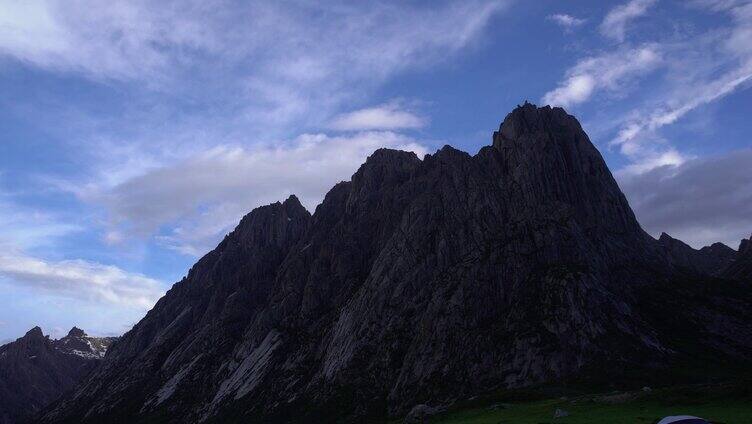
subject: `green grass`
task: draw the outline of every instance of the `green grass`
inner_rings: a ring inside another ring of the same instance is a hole
[[[515,403],[504,403],[495,409],[486,406],[447,412],[430,420],[430,424],[533,424],[550,423],[573,424],[648,424],[668,415],[694,415],[710,420],[715,423],[736,424],[752,424],[752,399],[746,389],[723,387],[698,386],[655,390],[649,393],[631,392],[614,396],[608,395],[590,395],[564,399],[555,399]],[[567,417],[553,419],[554,412],[557,408],[565,410],[571,415]]]

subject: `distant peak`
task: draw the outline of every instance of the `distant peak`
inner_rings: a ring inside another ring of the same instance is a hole
[[[715,242],[708,246],[703,247],[701,250],[704,249],[718,251],[729,251],[733,252],[733,249],[725,244],[720,242]]]
[[[365,164],[372,163],[378,163],[398,161],[408,161],[412,162],[414,161],[419,162],[419,160],[415,153],[401,150],[385,148],[379,148],[372,153],[367,159]]]
[[[39,326],[35,326],[26,333],[24,337],[44,337],[42,330]]]
[[[294,205],[295,204],[300,204],[299,198],[294,194],[291,194],[284,202],[283,204],[287,205],[288,204]]]
[[[310,215],[306,208],[302,204],[299,199],[296,195],[292,194],[283,202],[282,206],[288,215],[292,215],[297,216],[301,214]]]
[[[371,183],[379,185],[386,180],[395,178],[399,179],[407,173],[416,168],[421,162],[415,153],[406,151],[383,148],[379,148],[370,155],[353,176],[352,180],[356,185],[365,180]]]
[[[739,246],[738,251],[739,253],[743,253],[747,251],[752,249],[752,234],[749,239],[742,239]]]
[[[526,101],[523,105],[519,105],[511,112],[506,116],[498,131],[494,133],[493,141],[493,145],[499,149],[503,143],[503,140],[516,140],[522,138],[527,135],[536,135],[542,133],[554,133],[559,134],[571,132],[577,133],[582,132],[581,126],[575,117],[570,115],[563,109],[559,107],[554,107],[546,106],[540,107]]]
[[[294,209],[304,209],[299,199],[295,194],[291,194],[282,204],[283,208],[287,210]]]
[[[83,330],[78,328],[74,326],[69,332],[67,336],[70,337],[74,337],[78,338],[87,336],[86,335],[86,334]]]

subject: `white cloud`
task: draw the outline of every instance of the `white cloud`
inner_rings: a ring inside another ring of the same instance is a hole
[[[87,1],[30,0],[21,2],[3,2],[0,8],[0,53],[35,66],[56,71],[82,72],[93,78],[129,79],[138,78],[146,80],[157,76],[157,72],[179,62],[179,58],[171,55],[179,50],[206,49],[210,47],[211,35],[202,30],[198,22],[185,18],[187,13],[195,14],[209,12],[209,7],[199,10],[198,3],[186,4],[178,11],[176,3],[147,8],[148,3],[143,1],[109,1],[105,7],[98,7]]]
[[[670,99],[665,106],[659,106],[646,117],[639,117],[629,121],[618,133],[612,144],[620,145],[623,152],[628,153],[635,150],[646,132],[654,132],[664,126],[672,124],[691,111],[701,106],[719,99],[733,92],[738,88],[752,79],[752,66],[744,66],[714,80],[701,83],[691,87],[686,87],[680,98]]]
[[[683,152],[660,134],[661,128],[673,124],[692,111],[746,87],[752,83],[752,2],[699,0],[691,4],[727,14],[731,19],[730,24],[703,32],[673,33],[668,39],[645,44],[637,48],[622,47],[617,51],[584,58],[567,71],[559,86],[544,95],[542,102],[566,107],[584,103],[599,95],[625,100],[629,96],[638,103],[630,111],[602,112],[601,121],[611,120],[610,126],[617,129],[615,135],[608,135],[611,139],[610,146],[615,146],[630,161],[620,172],[625,175],[643,173],[662,166],[678,166],[692,159],[692,155]],[[624,26],[628,20],[646,11],[653,2],[630,2],[614,9],[605,20],[601,29],[611,28],[618,38],[622,38]],[[641,90],[634,90],[636,81],[645,82]],[[660,70],[660,74],[650,80],[644,78]]]
[[[603,35],[621,42],[625,39],[627,23],[632,20],[644,15],[647,11],[657,0],[631,0],[626,3],[618,6],[609,11],[600,26],[600,30]]]
[[[672,148],[657,146],[655,140],[663,141],[658,133],[661,128],[672,124],[691,112],[707,104],[714,102],[750,85],[752,80],[752,2],[744,6],[731,6],[728,10],[735,23],[719,36],[708,37],[664,46],[666,58],[664,62],[670,71],[671,78],[667,79],[668,88],[663,88],[660,97],[635,111],[622,123],[621,128],[611,142],[635,162],[627,167],[626,172],[644,172],[663,165],[677,165],[688,159]],[[699,56],[695,56],[694,50],[700,50]],[[715,2],[712,7],[721,7]],[[674,158],[666,162],[664,158]]]
[[[619,170],[618,175],[626,176],[640,174],[650,171],[656,168],[680,166],[692,158],[682,154],[672,147],[665,150],[651,150],[639,149],[628,155],[634,162]]]
[[[657,68],[661,62],[661,53],[657,45],[645,45],[638,48],[604,54],[583,59],[567,71],[565,78],[556,89],[548,92],[543,96],[542,102],[546,104],[567,107],[588,101],[598,90],[606,90],[610,92],[618,92],[628,83],[638,76],[643,75]]]
[[[586,22],[586,19],[581,19],[571,15],[567,14],[554,14],[548,16],[546,19],[554,22],[566,31],[570,31],[573,29],[582,25]]]
[[[74,73],[98,80],[134,81],[161,92],[180,93],[184,96],[220,98],[233,115],[242,117],[258,126],[278,126],[297,121],[307,124],[320,124],[345,101],[361,95],[396,72],[441,61],[462,49],[476,39],[492,16],[506,6],[510,0],[473,0],[461,3],[443,2],[421,7],[404,3],[351,3],[321,4],[314,2],[235,2],[228,0],[205,2],[197,0],[152,2],[144,0],[114,1],[101,4],[75,0],[30,0],[26,2],[5,2],[0,5],[0,54],[49,71]]]
[[[400,134],[388,132],[361,132],[346,136],[333,137],[322,134],[305,134],[288,143],[276,146],[259,146],[251,148],[219,146],[195,155],[181,162],[151,170],[113,186],[88,187],[78,193],[86,201],[103,205],[109,211],[114,242],[124,234],[147,236],[156,235],[161,242],[186,254],[199,255],[211,248],[223,234],[236,225],[241,216],[255,207],[281,200],[295,193],[310,210],[322,200],[325,193],[337,182],[347,180],[368,155],[378,148],[385,147],[414,151],[421,157],[426,153],[425,148],[415,140]]]
[[[389,103],[375,107],[362,109],[347,113],[341,114],[335,117],[330,124],[330,128],[342,131],[379,130],[414,129],[420,128],[426,125],[426,119],[406,110],[401,110],[399,104],[395,103]]]
[[[0,276],[8,283],[38,290],[48,294],[84,300],[97,303],[102,302],[144,310],[151,308],[163,292],[158,281],[139,274],[129,273],[117,267],[81,260],[47,261],[20,253],[0,253]]]

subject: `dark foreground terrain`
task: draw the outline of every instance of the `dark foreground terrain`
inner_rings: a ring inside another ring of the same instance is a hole
[[[752,392],[748,384],[720,384],[716,385],[700,385],[655,389],[648,387],[640,390],[623,392],[615,391],[593,395],[572,394],[555,398],[545,398],[545,394],[532,392],[490,396],[482,401],[475,401],[476,406],[464,405],[435,415],[425,420],[433,424],[573,424],[651,424],[666,416],[679,415],[689,415],[701,417],[718,424],[752,424]],[[525,397],[533,398],[529,400],[520,400]],[[560,416],[555,418],[557,409]]]
[[[752,293],[750,289],[749,242],[743,242],[741,252],[716,245],[698,251],[668,236],[656,240],[643,231],[602,158],[576,120],[561,109],[524,104],[508,115],[489,145],[473,156],[447,146],[421,160],[410,152],[376,150],[348,182],[336,184],[311,216],[295,197],[253,210],[213,251],[204,256],[108,354],[94,373],[43,414],[44,423],[165,423],[376,422],[403,417],[419,404],[443,408],[498,390],[577,384],[625,389],[735,379],[752,368]]]

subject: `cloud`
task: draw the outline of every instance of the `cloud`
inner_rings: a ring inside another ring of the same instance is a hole
[[[645,14],[650,6],[656,3],[656,0],[631,0],[628,2],[618,6],[609,11],[600,25],[600,32],[605,36],[621,42],[625,37],[627,24],[632,20]]]
[[[47,294],[96,302],[104,302],[120,306],[145,310],[151,308],[163,292],[158,281],[139,274],[129,273],[117,267],[81,260],[47,261],[20,253],[0,253],[0,277],[8,283],[38,290]]]
[[[379,132],[361,132],[345,136],[334,137],[321,134],[303,134],[287,144],[249,147],[218,146],[195,155],[183,161],[148,171],[111,187],[86,187],[77,194],[85,201],[104,206],[110,214],[112,241],[116,241],[125,234],[145,236],[155,235],[160,242],[183,253],[196,256],[204,253],[214,245],[223,234],[236,225],[241,216],[258,206],[282,200],[291,194],[296,194],[310,211],[322,200],[325,193],[337,182],[348,179],[369,154],[380,146],[413,151],[422,157],[427,151],[418,141],[395,132],[383,131]]]
[[[599,125],[608,131],[609,146],[617,148],[629,161],[619,172],[623,174],[635,174],[647,172],[657,167],[680,165],[693,158],[661,134],[661,129],[678,121],[691,112],[752,84],[752,3],[740,1],[710,0],[696,0],[690,6],[705,8],[728,15],[731,21],[723,26],[703,31],[673,32],[666,38],[660,40],[660,34],[653,34],[657,41],[646,43],[636,48],[623,45],[615,52],[608,52],[584,58],[566,72],[558,86],[544,95],[541,102],[569,107],[589,101],[597,97],[621,99],[610,111],[602,111]],[[645,12],[654,2],[633,1],[613,9],[602,25],[601,30],[610,29],[620,40],[627,21]],[[635,90],[637,81],[644,84],[641,90]],[[623,105],[632,104],[627,110]]]
[[[81,230],[80,226],[75,224],[62,222],[56,217],[49,213],[17,205],[9,194],[0,192],[0,233],[2,237],[0,241],[0,249],[5,250],[18,248],[25,249],[53,244],[55,239]]]
[[[0,9],[0,53],[34,66],[51,70],[83,73],[92,78],[125,79],[139,78],[146,79],[157,77],[157,72],[179,63],[179,50],[204,50],[211,47],[211,35],[202,30],[198,22],[191,19],[187,14],[197,15],[210,10],[207,6],[200,10],[198,2],[188,2],[182,10],[176,9],[177,4],[172,2],[161,8],[155,7],[147,8],[148,3],[143,1],[110,1],[106,7],[92,7],[91,3],[84,1],[30,0],[22,2],[4,2]]]
[[[626,155],[634,162],[620,169],[616,174],[626,176],[645,173],[656,168],[678,166],[683,164],[693,158],[684,155],[675,149],[670,147],[664,150],[649,148],[640,148]]]
[[[649,44],[636,48],[594,56],[581,60],[566,72],[565,78],[556,89],[548,92],[543,96],[542,102],[546,104],[567,107],[588,101],[598,90],[606,90],[612,92],[617,92],[621,90],[636,77],[647,73],[657,68],[660,64],[662,59],[660,50],[657,45]]]
[[[85,110],[69,110],[72,106],[63,98],[46,114],[34,109],[37,124],[52,128],[70,151],[81,152],[80,167],[74,174],[47,177],[51,186],[76,194],[85,204],[104,207],[110,220],[101,238],[113,245],[138,237],[156,237],[161,244],[198,256],[252,207],[279,200],[294,190],[311,208],[334,183],[349,176],[373,149],[381,146],[420,149],[409,138],[390,132],[356,133],[343,138],[306,134],[336,122],[342,130],[418,128],[429,121],[395,102],[343,115],[356,102],[363,102],[376,87],[400,72],[434,65],[474,44],[492,18],[507,7],[509,0],[472,0],[460,3],[445,1],[424,5],[400,2],[237,2],[167,1],[157,3],[143,0],[115,1],[101,7],[78,1],[33,0],[26,5],[0,6],[0,57],[42,70],[90,80],[98,87],[113,86],[129,95],[116,117]],[[45,105],[51,103],[52,94],[45,96]],[[296,158],[306,163],[295,166]]]
[[[642,142],[646,132],[654,132],[664,126],[672,124],[691,111],[703,105],[710,103],[726,96],[752,79],[752,61],[750,64],[734,70],[714,80],[702,82],[686,88],[681,95],[667,101],[666,105],[660,105],[647,116],[639,116],[628,121],[618,133],[616,137],[612,140],[612,144],[621,146],[622,151],[627,154],[639,148],[638,144]]]
[[[0,6],[0,55],[47,71],[69,73],[100,81],[136,82],[158,93],[181,93],[183,97],[219,99],[229,113],[259,126],[279,126],[298,121],[320,124],[345,101],[358,97],[397,72],[434,63],[454,54],[475,40],[492,16],[505,8],[510,0],[472,0],[465,2],[436,2],[426,7],[398,2],[320,4],[316,2],[238,2],[227,0],[215,2],[166,0],[158,3],[144,0],[114,1],[98,7],[86,1],[30,0],[26,2],[7,2]]]
[[[619,147],[621,152],[637,162],[627,169],[632,172],[644,172],[667,163],[661,161],[661,157],[673,157],[677,159],[672,164],[681,164],[680,155],[674,148],[656,145],[655,141],[665,143],[658,133],[661,128],[672,124],[694,110],[723,98],[750,85],[752,81],[752,2],[744,6],[731,6],[726,10],[733,18],[733,25],[719,34],[664,46],[665,65],[670,73],[660,97],[634,111],[624,121],[610,144]],[[720,7],[718,3],[712,3],[714,8]]]
[[[752,172],[752,150],[746,149],[719,156],[691,160],[677,166],[660,166],[638,175],[617,175],[620,184],[643,227],[650,233],[656,236],[664,231],[698,248],[719,241],[736,248],[740,239],[752,233]]]
[[[568,14],[555,14],[549,15],[546,19],[554,22],[567,32],[573,30],[573,29],[582,25],[586,22],[586,19],[581,19]]]
[[[341,131],[380,130],[414,129],[422,127],[426,125],[426,119],[408,111],[400,110],[400,104],[390,103],[370,108],[362,109],[336,116],[330,124],[330,128]]]

